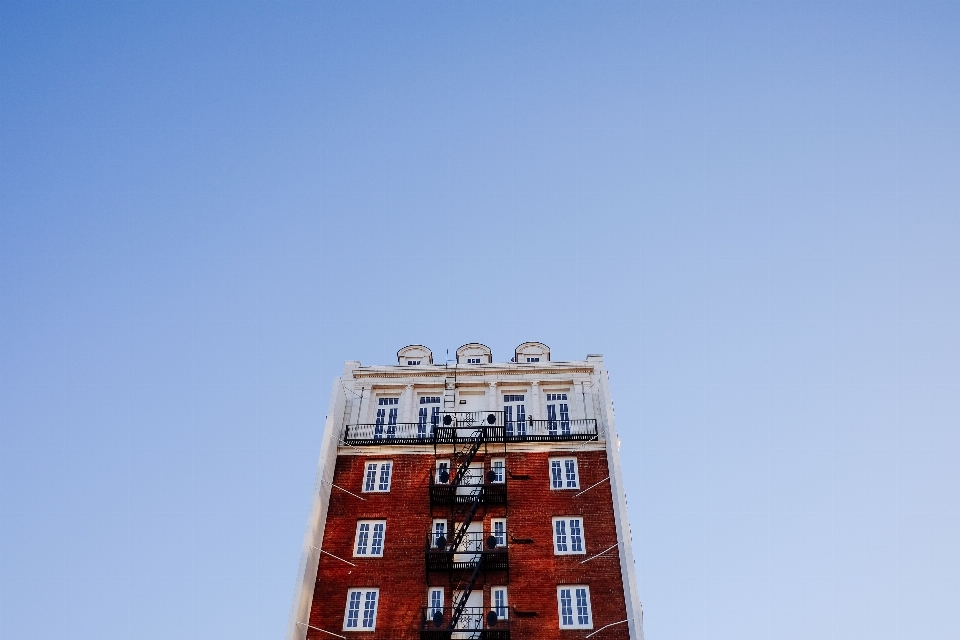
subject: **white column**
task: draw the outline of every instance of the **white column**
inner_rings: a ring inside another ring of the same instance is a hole
[[[497,395],[497,384],[494,380],[493,382],[488,382],[488,401],[487,403],[488,411],[497,411],[499,408],[499,403]]]
[[[569,399],[571,400],[570,405],[574,409],[573,419],[582,419],[586,418],[585,397],[583,391],[583,382],[578,380],[573,382],[573,388],[572,392],[574,397]]]
[[[376,399],[376,395],[372,387],[366,387],[362,404],[361,417],[360,422],[366,424],[373,423],[377,408]]]
[[[531,401],[528,405],[528,418],[531,417],[535,420],[543,419],[545,412],[542,395],[540,392],[538,381],[533,381],[531,387]]]
[[[412,384],[407,384],[402,394],[400,402],[402,406],[402,417],[400,422],[405,423],[409,423],[413,422],[412,418],[412,414],[415,399]]]

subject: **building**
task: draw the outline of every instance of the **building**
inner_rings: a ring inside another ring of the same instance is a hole
[[[612,401],[602,356],[590,355],[583,361],[553,362],[547,345],[531,342],[518,346],[510,362],[496,364],[488,347],[473,342],[457,349],[455,362],[435,363],[430,349],[417,344],[400,349],[396,366],[366,366],[350,361],[334,384],[322,442],[315,496],[309,520],[287,640],[331,638],[540,640],[594,637],[598,640],[642,640],[642,612],[638,597]]]

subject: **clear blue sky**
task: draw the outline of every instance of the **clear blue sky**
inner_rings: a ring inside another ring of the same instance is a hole
[[[603,352],[612,375],[648,640],[960,638],[960,246],[960,4],[955,2],[451,3],[3,3],[0,15],[0,637],[92,639],[278,638],[288,617],[330,385],[346,359],[389,364],[400,346],[423,342],[440,355],[468,341],[485,342],[504,361],[520,341],[543,340],[560,360]]]

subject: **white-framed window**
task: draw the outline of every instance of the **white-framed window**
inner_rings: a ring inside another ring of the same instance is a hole
[[[556,555],[579,554],[585,554],[585,549],[583,525],[583,517],[553,517],[554,543],[554,550]]]
[[[501,547],[506,545],[506,518],[491,518],[491,531],[497,542],[497,546]]]
[[[522,437],[526,435],[527,428],[525,406],[525,394],[504,394],[503,398],[504,420],[506,436],[511,437],[515,436]]]
[[[526,357],[526,362],[539,362],[541,358],[537,357],[528,357],[530,356]]]
[[[440,396],[420,396],[419,400],[418,421],[418,438],[426,438],[428,434],[432,436],[437,424],[439,423],[440,405],[441,400]]]
[[[590,601],[589,587],[585,585],[561,585],[557,587],[560,629],[591,629],[593,625]]]
[[[450,460],[437,460],[436,465],[435,482],[441,484],[449,483],[452,479],[450,476]],[[440,479],[445,476],[447,481]]]
[[[481,362],[481,358],[477,357],[469,357],[465,360],[467,364],[480,364]]]
[[[410,366],[419,365],[421,364],[421,360],[407,360],[407,365]]]
[[[501,619],[507,619],[509,610],[507,591],[507,587],[491,587],[491,609],[496,612],[498,617]]]
[[[444,589],[442,588],[432,587],[428,589],[428,617],[432,619],[433,615],[437,612],[443,613],[444,599]]]
[[[354,557],[382,557],[384,545],[386,520],[358,520],[354,549]]]
[[[378,588],[348,588],[343,630],[348,631],[375,631],[379,590]]]
[[[571,435],[571,429],[569,411],[569,406],[567,402],[567,393],[546,393],[546,403],[548,426],[548,432],[550,436],[563,435]]]
[[[391,439],[396,437],[396,427],[398,416],[399,397],[379,397],[374,428],[374,439]]]
[[[494,483],[505,483],[505,458],[493,458],[491,461],[491,468],[494,473]]]
[[[433,522],[432,539],[431,543],[433,547],[437,547],[439,538],[442,536],[446,537],[447,527],[447,521],[443,519],[434,519]]]
[[[551,489],[579,489],[579,478],[577,460],[574,456],[566,458],[549,458]]]
[[[363,492],[389,492],[391,484],[392,472],[392,461],[367,461],[363,487]]]

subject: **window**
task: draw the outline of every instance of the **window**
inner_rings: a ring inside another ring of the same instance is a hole
[[[491,609],[497,613],[497,616],[501,619],[506,619],[508,616],[508,610],[507,587],[491,587],[491,596],[492,604]]]
[[[357,527],[354,556],[382,557],[383,551],[386,520],[360,520]]]
[[[407,365],[419,365],[421,364],[421,360],[408,360],[407,363]]]
[[[537,357],[526,357],[526,362],[539,362],[541,358]]]
[[[558,603],[560,623],[560,628],[583,629],[593,628],[589,592],[589,586],[575,586],[558,586]]]
[[[506,518],[495,518],[491,520],[491,526],[492,534],[496,539],[496,543],[498,547],[506,546]]]
[[[491,462],[491,468],[494,473],[494,483],[501,483],[505,482],[505,460],[502,458],[494,458]]]
[[[442,535],[445,539],[447,522],[444,520],[437,519],[433,521],[432,547],[439,547],[438,540]]]
[[[428,434],[428,423],[430,424],[429,433],[432,437],[435,427],[439,423],[440,403],[440,396],[421,396],[419,400],[420,406],[418,414],[418,421],[417,430],[418,438],[426,438]]]
[[[398,413],[399,398],[395,397],[390,397],[386,398],[378,398],[378,406],[375,420],[374,433],[374,439],[382,439],[384,436],[384,428],[386,425],[386,437],[389,439],[395,438]]]
[[[428,592],[428,601],[429,605],[428,617],[431,618],[438,612],[443,613],[444,593],[443,588],[430,588]]]
[[[585,554],[585,547],[583,537],[583,519],[580,517],[553,517],[554,533],[554,550],[556,555],[577,554]]]
[[[506,436],[511,437],[515,435],[522,438],[526,436],[526,421],[525,406],[524,402],[525,398],[525,394],[504,394],[504,419]]]
[[[386,492],[390,491],[392,462],[390,461],[379,461],[375,462],[367,462],[366,469],[363,492]]]
[[[579,488],[579,483],[577,462],[576,458],[552,458],[550,461],[551,485],[551,489],[575,489]]]
[[[479,358],[467,358],[465,363],[472,364],[479,364],[481,363],[481,359]]]
[[[450,482],[450,466],[449,460],[438,460],[436,463],[436,483],[445,484]]]
[[[546,406],[547,410],[548,430],[550,436],[555,436],[559,434],[568,436],[571,435],[569,413],[569,407],[566,393],[546,393],[547,404]]]
[[[347,631],[371,631],[375,629],[379,588],[362,588],[360,589],[349,589],[347,595],[347,602],[343,629]]]

